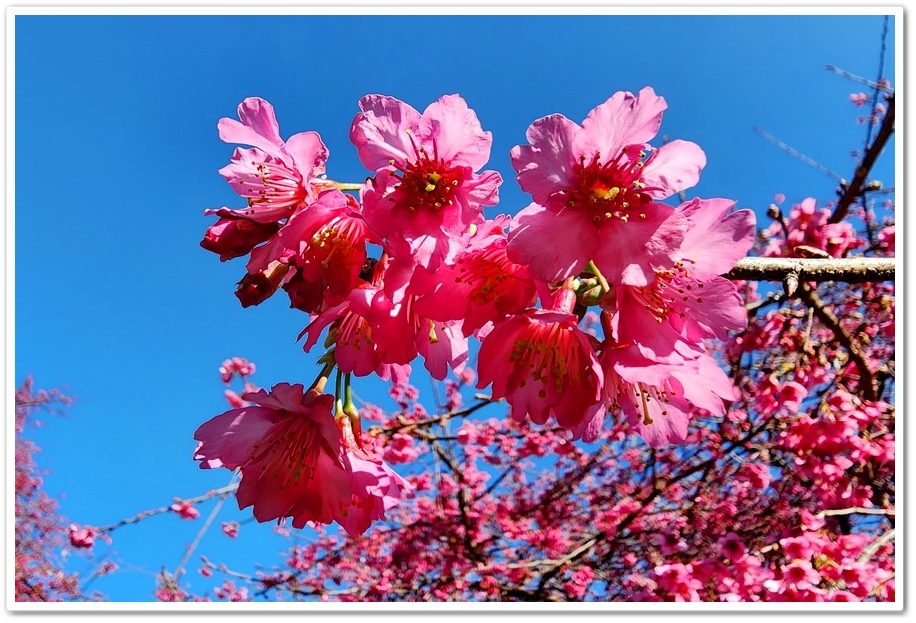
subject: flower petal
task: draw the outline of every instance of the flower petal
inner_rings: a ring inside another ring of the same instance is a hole
[[[657,96],[651,87],[645,87],[635,96],[629,92],[617,92],[605,102],[593,109],[582,123],[583,130],[575,139],[575,153],[589,158],[596,154],[600,154],[606,159],[612,158],[623,148],[629,145],[646,143],[656,136],[660,127],[663,111],[668,107],[663,97]]]
[[[352,143],[356,146],[359,159],[367,169],[375,171],[388,167],[391,159],[401,162],[414,158],[414,150],[409,139],[410,132],[416,132],[420,121],[420,113],[407,104],[393,97],[373,94],[365,96],[358,101],[361,112],[356,115],[352,123],[349,136]]]
[[[551,195],[570,185],[571,171],[573,163],[572,146],[577,133],[582,129],[574,122],[560,114],[553,114],[534,121],[528,129],[525,135],[531,145],[519,145],[512,148],[510,155],[512,165],[517,172],[517,180],[523,190],[531,195],[535,203],[545,205]]]
[[[692,142],[680,140],[674,140],[660,147],[653,155],[643,169],[642,181],[650,188],[657,188],[662,190],[647,190],[647,194],[656,199],[663,199],[683,190],[695,186],[699,180],[701,171],[706,165],[706,155],[699,146]]]
[[[545,281],[561,280],[579,273],[591,257],[597,252],[598,240],[597,231],[593,223],[572,211],[555,212],[533,203],[518,213],[516,220],[517,226],[508,233],[507,257],[516,264],[527,265],[534,276]]]

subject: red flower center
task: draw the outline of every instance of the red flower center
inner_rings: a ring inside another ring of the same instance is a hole
[[[401,174],[401,182],[396,187],[391,199],[399,205],[404,205],[409,211],[424,210],[438,211],[444,207],[453,205],[455,192],[465,177],[463,169],[448,167],[444,161],[439,158],[435,141],[433,143],[433,152],[431,156],[423,146],[416,146],[411,133],[408,133],[416,155],[415,160],[401,163],[389,161]]]
[[[653,156],[643,160],[646,156],[645,152],[629,148],[622,151],[611,162],[601,163],[599,154],[595,154],[589,162],[581,155],[579,162],[573,165],[572,177],[575,181],[573,186],[566,188],[562,191],[566,196],[568,206],[588,211],[596,225],[607,220],[618,219],[626,223],[630,218],[647,218],[642,206],[652,200],[646,192],[648,188],[640,180],[643,167]]]
[[[696,296],[694,290],[703,288],[703,283],[690,277],[690,272],[685,266],[684,261],[679,261],[671,269],[655,269],[656,280],[651,284],[643,287],[634,288],[637,296],[647,311],[654,315],[659,324],[665,322],[671,313],[677,313],[682,317],[686,316],[683,310],[685,304],[692,296],[698,304],[703,302],[702,296]]]

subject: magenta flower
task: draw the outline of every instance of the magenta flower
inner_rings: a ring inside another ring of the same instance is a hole
[[[492,398],[507,398],[512,419],[521,421],[528,417],[535,423],[544,424],[553,413],[559,425],[581,436],[588,423],[603,418],[602,389],[602,373],[589,337],[578,329],[576,315],[537,309],[514,315],[498,323],[483,341],[480,349],[477,387],[481,389],[492,383]]]
[[[498,187],[502,180],[496,171],[476,172],[489,160],[492,133],[483,131],[476,115],[459,95],[446,95],[433,103],[421,114],[406,103],[389,96],[367,95],[359,101],[360,111],[351,124],[350,138],[356,147],[361,163],[377,174],[364,191],[365,219],[384,240],[393,239],[407,241],[414,263],[433,269],[456,247],[455,238],[464,235],[471,224],[483,222],[482,207],[498,203]]]
[[[731,281],[716,276],[702,282],[691,275],[691,267],[679,261],[670,269],[655,269],[655,280],[647,286],[632,286],[622,285],[618,288],[616,298],[618,309],[613,322],[617,340],[622,343],[636,343],[645,356],[659,362],[675,362],[694,358],[705,351],[703,340],[714,337],[727,340],[729,331],[743,330],[747,325],[747,313],[736,287]]]
[[[179,500],[170,506],[170,509],[184,519],[192,520],[196,519],[200,516],[200,512],[194,507],[194,505],[186,501]]]
[[[711,415],[722,415],[726,412],[723,400],[734,400],[734,386],[712,358],[706,355],[676,365],[659,363],[646,359],[635,346],[605,349],[600,358],[604,371],[605,398],[609,408],[620,409],[646,442],[653,447],[661,447],[671,443],[683,442],[686,438],[692,411],[696,408],[706,409]]]
[[[234,191],[247,200],[249,208],[235,212],[240,216],[263,223],[275,222],[287,217],[308,199],[313,199],[320,190],[328,187],[321,177],[325,171],[328,151],[316,132],[304,132],[293,135],[285,143],[281,138],[273,106],[261,98],[252,97],[244,100],[238,107],[239,121],[228,118],[221,118],[218,125],[220,139],[228,143],[251,145],[251,149],[236,148],[229,165],[220,170]],[[216,212],[208,209],[207,214]]]
[[[240,510],[252,505],[255,518],[262,522],[291,516],[294,527],[301,528],[309,521],[326,524],[343,519],[342,514],[350,505],[353,488],[350,467],[342,454],[338,430],[331,412],[334,397],[311,390],[306,392],[302,385],[282,383],[273,387],[269,393],[263,390],[244,394],[243,398],[255,405],[228,411],[201,425],[193,435],[200,443],[194,455],[204,469],[222,467],[232,470],[240,467],[242,479],[236,494]]]
[[[89,526],[81,527],[75,524],[70,524],[68,531],[68,538],[71,545],[76,548],[84,549],[88,549],[92,547],[97,533],[94,528]]]
[[[644,286],[652,279],[651,265],[668,265],[686,230],[685,218],[671,207],[655,202],[696,184],[707,159],[696,144],[677,139],[650,153],[647,142],[657,134],[666,102],[647,86],[637,95],[621,91],[591,111],[581,126],[558,113],[534,121],[526,135],[530,144],[512,148],[510,154],[521,188],[532,195],[534,202],[517,215],[517,226],[509,234],[509,258],[519,264],[528,264],[536,276],[547,281],[560,280],[578,274],[591,259],[609,280]]]
[[[418,297],[416,308],[419,314],[440,321],[461,320],[463,333],[467,336],[480,329],[488,322],[498,321],[513,313],[521,312],[533,304],[535,295],[535,284],[527,268],[510,261],[506,255],[506,234],[503,227],[508,223],[508,217],[502,216],[492,221],[486,221],[469,240],[467,248],[458,254],[453,264],[442,265],[436,272],[418,271],[414,274],[414,282],[426,293]]]
[[[379,242],[362,217],[359,204],[354,198],[338,190],[330,190],[322,193],[308,209],[297,212],[280,231],[278,236],[282,244],[293,253],[285,260],[296,266],[298,271],[282,285],[290,296],[293,307],[311,313],[316,312],[324,306],[337,304],[360,283],[359,277],[367,258],[366,244]]]
[[[371,457],[360,445],[354,436],[349,422],[341,422],[342,443],[353,474],[353,494],[349,505],[337,520],[351,535],[363,534],[374,521],[384,519],[386,511],[396,506],[407,493],[413,490],[413,486],[382,461]]]
[[[672,257],[676,260],[669,268],[653,268],[654,279],[646,286],[619,285],[615,296],[616,312],[613,320],[614,338],[621,343],[636,343],[645,356],[658,362],[675,362],[693,358],[706,351],[702,341],[708,338],[728,339],[728,331],[743,330],[747,325],[747,312],[735,285],[718,275],[728,271],[752,247],[755,231],[755,218],[751,210],[740,210],[730,214],[735,202],[722,199],[694,199],[679,206],[677,211],[686,218],[688,227],[680,246]]]

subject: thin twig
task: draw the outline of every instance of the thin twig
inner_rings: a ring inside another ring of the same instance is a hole
[[[824,325],[832,331],[836,339],[846,349],[859,371],[861,388],[863,392],[863,398],[870,401],[876,401],[878,397],[877,387],[874,374],[869,366],[866,354],[862,350],[860,343],[843,328],[840,321],[831,309],[819,296],[816,291],[803,282],[798,289],[799,298],[813,309],[815,313]]]
[[[187,548],[185,553],[172,575],[175,579],[179,578],[186,564],[213,522],[224,504],[231,490],[228,490],[222,494],[220,498],[213,508],[192,542]],[[226,488],[232,485],[238,476],[238,473],[233,473]]]
[[[782,150],[798,159],[838,182],[842,182],[842,178],[837,174],[825,167],[806,155],[798,151],[761,128],[754,126],[754,132],[778,146]]]
[[[136,523],[149,517],[168,512],[171,510],[171,504],[160,508],[143,511],[132,517],[128,518],[107,526],[98,528],[97,531],[107,533],[124,526]],[[192,505],[235,490],[239,487],[239,483],[234,483],[208,492],[197,497],[181,499],[176,499],[177,502],[184,502]]]
[[[846,216],[850,207],[865,192],[866,180],[878,157],[884,148],[894,131],[895,107],[895,96],[892,94],[887,97],[888,106],[877,135],[866,151],[860,164],[856,169],[854,178],[846,187],[833,213],[828,220],[828,223],[836,223],[842,221]]]
[[[885,86],[881,84],[868,79],[846,71],[831,64],[824,65],[826,70],[831,71],[840,76],[880,91],[891,93],[895,92],[889,86]]]

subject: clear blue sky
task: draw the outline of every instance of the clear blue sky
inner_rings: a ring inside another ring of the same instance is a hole
[[[39,387],[63,387],[78,398],[67,419],[54,419],[36,436],[50,494],[66,494],[61,511],[78,523],[101,525],[227,484],[228,471],[201,471],[191,459],[196,426],[227,408],[216,368],[229,355],[247,356],[259,366],[254,380],[267,387],[281,381],[311,383],[317,368],[294,340],[308,318],[289,309],[282,293],[258,308],[241,309],[233,293],[245,261],[223,262],[197,245],[212,219],[201,215],[205,207],[242,206],[218,172],[234,148],[219,141],[215,124],[247,96],[261,96],[275,105],[283,137],[305,130],[318,130],[330,150],[329,176],[340,181],[360,181],[367,175],[346,136],[359,98],[366,93],[392,94],[420,110],[443,94],[461,93],[494,138],[490,166],[504,174],[500,205],[487,213],[516,212],[530,201],[517,187],[507,154],[534,119],[558,111],[577,122],[616,91],[651,86],[669,102],[661,133],[700,144],[709,162],[691,196],[729,197],[763,215],[776,193],[786,193],[788,206],[808,196],[830,198],[837,184],[753,133],[761,127],[846,178],[853,176],[850,150],[860,147],[865,134],[847,94],[864,89],[823,69],[829,63],[873,80],[877,72],[882,16],[804,16],[767,17],[481,16],[449,17],[207,17],[16,16],[15,20],[15,380],[32,372]],[[114,600],[148,600],[161,565],[174,568],[200,524],[169,515],[114,533],[121,572],[94,585]],[[198,551],[250,571],[253,560],[273,564],[282,543],[270,537],[270,525],[248,524],[234,546],[215,528]],[[895,47],[892,18],[884,74],[893,77]],[[892,158],[887,157],[874,177],[893,184]],[[245,518],[230,501],[218,521]]]

